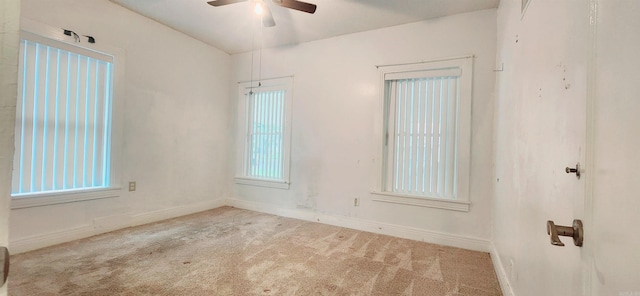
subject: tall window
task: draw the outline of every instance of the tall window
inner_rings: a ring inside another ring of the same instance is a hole
[[[471,84],[471,58],[462,58],[443,61],[391,67],[383,70],[384,96],[383,163],[381,191],[394,195],[417,198],[424,198],[468,202],[469,157]]]
[[[38,194],[69,192],[107,188],[111,187],[111,118],[114,68],[113,57],[105,54],[24,32],[20,50],[18,95],[16,121],[14,168],[12,179],[12,197],[17,198]]]
[[[240,134],[245,135],[240,145],[244,153],[239,161],[239,175],[236,179],[237,183],[282,188],[289,188],[290,107],[291,103],[291,78],[281,78],[262,81],[261,85],[252,87],[249,83],[240,83],[240,92],[239,117],[241,121],[239,122]]]

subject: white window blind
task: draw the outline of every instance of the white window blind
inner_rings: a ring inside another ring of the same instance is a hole
[[[29,194],[84,189],[109,187],[110,181],[111,101],[112,97],[113,61],[107,57],[80,48],[75,52],[28,40],[22,40],[21,51],[19,89],[16,122],[16,146],[12,184],[12,195],[16,196]]]
[[[456,193],[456,156],[456,124],[458,89],[458,76],[442,76],[441,77],[392,80],[388,81],[390,93],[389,125],[388,131],[393,138],[388,140],[389,149],[393,151],[389,156],[389,162],[393,167],[388,177],[391,191],[404,194],[456,199]]]
[[[249,150],[247,165],[247,172],[249,177],[277,180],[283,179],[283,143],[285,100],[286,90],[274,90],[270,91],[257,91],[246,95],[249,103],[248,122],[248,141],[247,146]]]

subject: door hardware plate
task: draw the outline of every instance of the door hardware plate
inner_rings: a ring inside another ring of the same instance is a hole
[[[573,222],[572,227],[574,231],[573,239],[574,243],[574,245],[581,247],[583,244],[584,237],[583,226],[582,221],[578,219],[574,219]]]

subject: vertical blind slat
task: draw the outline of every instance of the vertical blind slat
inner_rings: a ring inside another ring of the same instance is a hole
[[[254,98],[255,98],[256,116],[256,120],[254,123],[254,133],[255,141],[253,145],[254,145],[254,158],[257,163],[258,161],[259,149],[260,131],[259,122],[261,118],[261,105],[260,96],[256,94]],[[254,166],[254,175],[258,175],[258,167],[255,163]]]
[[[41,107],[42,115],[42,130],[41,128],[42,136],[41,154],[40,177],[40,188],[46,188],[47,184],[47,177],[46,173],[48,165],[47,166],[48,154],[48,139],[49,125],[47,124],[49,112],[49,101],[50,85],[49,81],[50,77],[50,48],[46,46],[45,50],[44,79],[44,84],[43,86],[44,90],[42,94],[43,95],[43,99]]]
[[[251,104],[250,108],[250,114],[253,119],[247,123],[250,131],[248,139],[249,143],[248,144],[250,156],[250,160],[247,165],[247,169],[249,170],[250,175],[254,175],[253,166],[252,166],[255,155],[254,148],[255,150],[255,126],[254,126],[257,119],[256,106],[255,96],[248,94],[248,100]]]
[[[393,183],[393,191],[400,192],[398,181],[399,182],[400,167],[401,163],[400,158],[401,153],[400,151],[401,127],[400,122],[401,115],[402,105],[402,98],[399,94],[400,82],[396,81],[392,81],[394,88],[395,92],[393,93],[396,98],[394,101],[395,103],[395,113],[394,132],[391,136],[393,137],[394,149],[394,154],[392,155],[394,159],[393,166],[394,166]]]
[[[429,84],[429,79],[424,79],[424,93],[423,91],[424,99],[424,116],[423,127],[424,143],[425,147],[423,153],[423,164],[422,187],[422,194],[429,194],[429,189],[426,185],[429,177],[429,171],[430,165],[428,161],[428,157],[430,154],[431,137],[429,131],[430,114],[431,104],[429,100],[429,93],[430,89]]]
[[[413,184],[412,180],[414,172],[414,159],[413,155],[414,147],[414,131],[415,127],[414,120],[415,110],[414,106],[415,102],[413,90],[413,79],[406,82],[405,94],[409,99],[409,110],[408,119],[409,125],[408,136],[407,134],[409,144],[408,151],[408,158],[407,162],[408,166],[407,171],[406,185],[406,189],[408,192],[412,192]]]
[[[109,173],[111,169],[110,165],[111,161],[110,156],[106,148],[111,146],[111,134],[112,133],[108,132],[111,125],[111,112],[110,114],[111,106],[111,101],[112,91],[111,93],[112,85],[112,76],[111,65],[110,63],[106,63],[105,71],[104,75],[105,79],[105,83],[104,90],[105,88],[104,109],[104,117],[103,126],[101,130],[103,131],[103,142],[101,146],[103,150],[102,152],[103,158],[102,167],[103,165],[102,174],[102,182],[103,186],[109,184],[110,184],[110,175]]]
[[[402,122],[403,129],[402,136],[403,140],[402,147],[403,145],[402,154],[403,152],[402,161],[402,176],[401,189],[404,193],[406,190],[406,186],[407,186],[406,182],[408,175],[407,171],[408,167],[408,134],[409,130],[408,125],[410,124],[408,115],[410,107],[410,103],[408,99],[409,99],[406,93],[406,83],[407,82],[403,81],[402,86],[402,93],[404,105],[403,110],[403,117],[402,115],[403,123]]]
[[[274,93],[274,104],[273,125],[273,129],[272,142],[273,140],[272,149],[272,156],[273,156],[272,160],[273,178],[277,178],[279,175],[278,170],[279,172],[278,152],[279,154],[279,141],[278,137],[279,133],[279,128],[280,124],[278,120],[278,112],[280,97],[278,93]]]
[[[61,59],[60,54],[60,50],[58,49],[56,50],[55,65],[55,80],[56,78],[55,87],[55,100],[54,107],[53,134],[53,145],[52,158],[51,156],[53,162],[52,167],[53,173],[52,171],[51,189],[55,191],[58,187],[57,177],[61,175],[58,165],[59,137],[59,125],[60,99],[59,101],[60,93],[60,67]]]
[[[257,99],[257,95],[256,94],[253,98],[254,116],[254,120],[252,123],[252,154],[253,152],[251,166],[252,171],[252,175],[255,175],[257,173],[256,168],[254,164],[254,162],[257,157],[257,134],[258,136],[257,124],[259,112],[259,103]]]
[[[420,192],[421,186],[420,187],[419,177],[422,173],[421,154],[423,147],[421,135],[422,128],[421,124],[422,112],[422,105],[421,82],[419,79],[413,81],[413,86],[414,96],[417,96],[416,101],[417,102],[415,107],[416,113],[415,125],[416,127],[415,135],[416,147],[416,152],[414,165],[415,169],[415,174],[412,178],[414,185],[411,192]]]
[[[29,55],[32,51],[28,42],[24,42],[20,44],[23,51],[23,58],[21,59],[22,65],[22,80],[18,83],[22,84],[21,90],[23,91],[17,107],[20,112],[16,119],[18,120],[20,127],[20,131],[15,133],[21,137],[18,142],[19,146],[17,150],[19,167],[18,171],[18,175],[17,179],[14,172],[12,187],[14,192],[22,193],[24,189],[23,184],[23,179],[25,172],[25,165],[24,148],[26,147],[25,143],[26,117],[26,103],[28,94],[27,93],[27,75],[29,64],[27,63]]]
[[[86,187],[87,177],[90,173],[88,169],[88,162],[90,130],[91,130],[89,123],[91,119],[91,102],[90,98],[91,94],[91,82],[90,78],[91,68],[91,61],[87,57],[86,64],[86,73],[85,71],[86,79],[84,80],[85,84],[84,97],[84,108],[83,112],[85,116],[84,117],[83,126],[83,131],[82,138],[83,136],[82,147],[83,147],[82,154],[82,187]]]
[[[37,139],[38,133],[37,126],[38,128],[38,115],[40,90],[41,88],[39,80],[40,56],[40,46],[36,43],[35,52],[35,62],[33,63],[34,69],[33,75],[34,81],[34,88],[33,97],[31,101],[33,105],[30,119],[32,132],[30,136],[31,138],[31,159],[30,157],[31,167],[29,178],[30,182],[29,191],[35,191],[35,185],[36,165],[39,160],[37,157],[37,151],[38,143]]]
[[[63,189],[73,188],[71,183],[73,176],[68,174],[73,170],[70,167],[72,156],[70,151],[71,147],[70,143],[73,139],[71,136],[71,130],[74,125],[71,121],[75,108],[72,103],[72,98],[76,97],[71,93],[75,88],[71,88],[75,76],[71,71],[75,69],[73,61],[74,55],[68,52],[66,95],[65,126],[65,132],[63,164],[64,168],[63,183]]]
[[[267,97],[263,92],[260,97],[261,105],[261,109],[260,132],[260,139],[259,143],[260,147],[259,162],[258,161],[259,167],[259,175],[266,176],[265,168],[266,164],[265,165],[266,159],[266,146],[266,119],[268,115],[268,104]]]
[[[269,115],[270,113],[269,126],[269,160],[268,165],[269,163],[268,175],[271,179],[275,177],[275,150],[274,144],[275,140],[274,136],[275,132],[275,104],[276,98],[274,92],[269,92],[270,102],[270,110]]]
[[[437,196],[444,196],[444,176],[446,164],[445,162],[446,158],[446,150],[442,148],[445,147],[446,143],[446,114],[447,114],[446,110],[448,98],[448,79],[444,78],[446,79],[441,79],[440,107],[439,133],[440,135],[439,139],[440,139],[438,147],[439,147],[438,160],[438,185]]]
[[[283,145],[283,134],[284,122],[283,118],[284,104],[283,105],[284,99],[284,93],[279,93],[277,97],[276,120],[277,127],[276,131],[277,133],[276,140],[277,138],[276,151],[276,171],[275,175],[280,179],[282,175],[283,165],[282,161]]]
[[[439,102],[440,86],[439,79],[433,81],[433,92],[432,96],[433,104],[433,109],[431,121],[432,145],[430,160],[431,160],[430,181],[430,192],[433,196],[437,194],[437,176],[438,158],[439,145],[438,147],[439,141],[439,114],[440,106]]]
[[[93,125],[91,144],[91,156],[91,176],[90,180],[91,186],[95,186],[97,174],[96,168],[97,166],[97,155],[98,149],[97,145],[98,139],[98,130],[100,119],[99,110],[98,112],[99,102],[99,95],[98,95],[100,88],[100,63],[96,61],[95,65],[94,84],[93,111],[94,120],[92,121]]]
[[[265,95],[267,102],[268,107],[266,111],[267,113],[267,117],[265,123],[265,159],[264,163],[265,169],[265,174],[268,178],[272,178],[271,173],[271,135],[272,121],[271,123],[273,112],[272,114],[273,102],[273,97],[271,92],[269,92]]]
[[[454,98],[448,100],[447,115],[447,129],[446,133],[447,137],[446,148],[446,156],[447,156],[445,161],[447,165],[445,175],[445,196],[451,196],[453,193],[453,184],[454,182],[452,173],[453,169],[454,161],[453,163],[454,156],[453,143],[455,138],[454,131],[454,111],[456,99]],[[449,78],[449,92],[451,96],[455,95],[456,81],[454,78]]]
[[[254,175],[259,175],[259,148],[260,150],[259,144],[261,139],[260,134],[261,136],[260,125],[259,127],[260,124],[262,112],[261,106],[262,106],[259,94],[255,94],[256,110],[256,122],[254,123],[255,127],[254,134],[255,132],[256,141],[254,142],[255,148],[255,162],[253,163],[254,169]]]

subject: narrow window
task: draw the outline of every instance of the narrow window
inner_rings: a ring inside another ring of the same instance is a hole
[[[292,94],[292,77],[275,79],[263,80],[259,86],[253,86],[249,83],[241,83],[239,87],[239,134],[244,135],[243,140],[239,144],[240,151],[244,152],[242,156],[238,161],[238,169],[239,173],[236,179],[236,183],[288,189],[289,185],[289,166],[290,128],[290,110]]]

